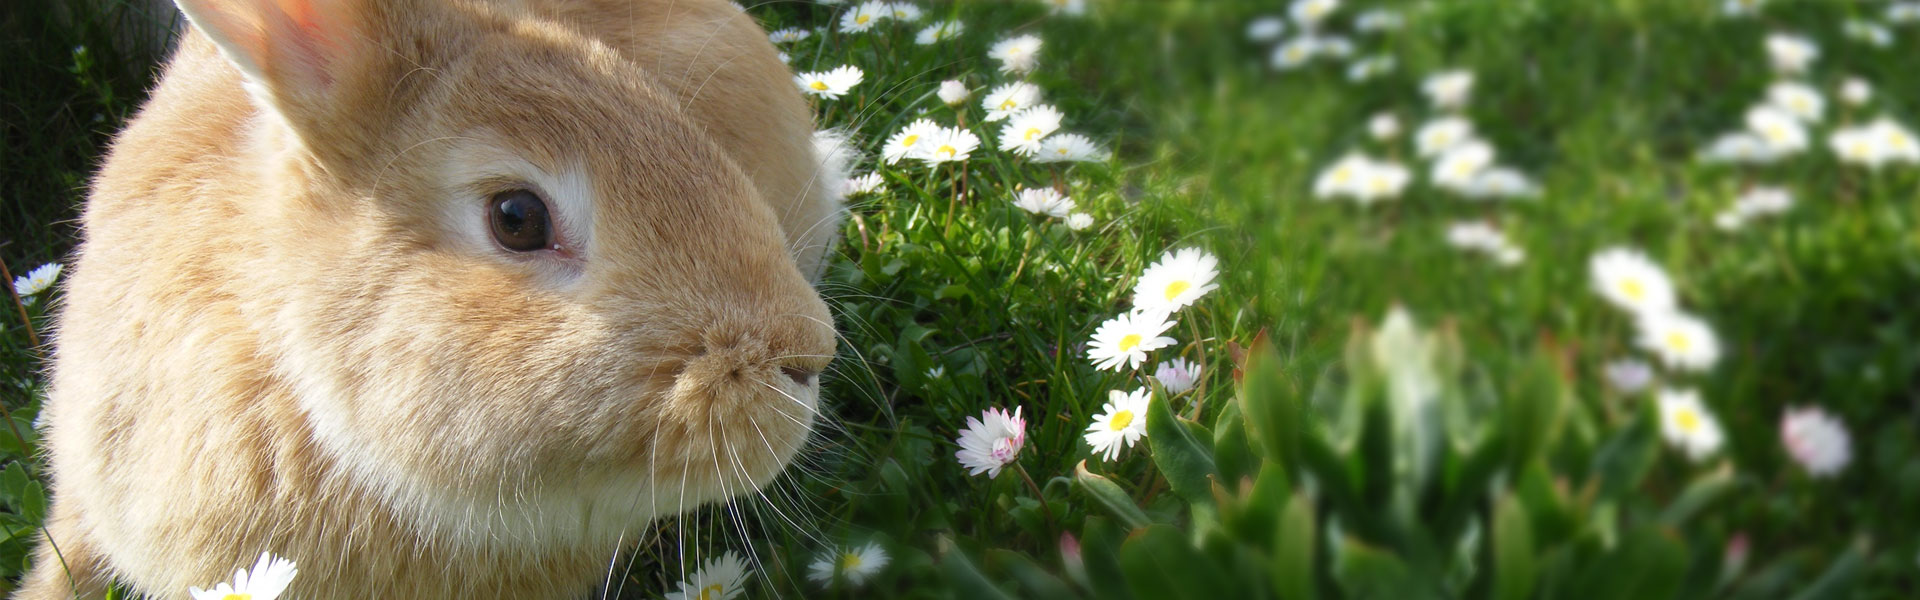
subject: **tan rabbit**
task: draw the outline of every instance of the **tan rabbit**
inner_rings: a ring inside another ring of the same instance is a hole
[[[288,598],[579,598],[604,578],[611,559],[653,519],[758,488],[782,469],[808,436],[818,401],[817,375],[836,351],[829,313],[809,281],[836,234],[843,173],[815,148],[808,109],[760,28],[725,0],[180,0],[192,26],[150,101],[117,140],[94,185],[57,335],[47,416],[54,499],[42,548],[16,599],[96,597],[110,579],[156,598],[186,598],[189,586],[211,587],[268,550],[299,564]]]

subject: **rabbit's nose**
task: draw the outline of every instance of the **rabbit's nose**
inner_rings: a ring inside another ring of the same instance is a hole
[[[800,366],[791,365],[781,367],[780,371],[797,384],[803,387],[812,386],[819,373],[818,370]]]

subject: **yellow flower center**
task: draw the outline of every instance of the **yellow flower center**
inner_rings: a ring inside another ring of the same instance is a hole
[[[1018,107],[1018,103],[1012,99],[1007,99],[1000,104],[1000,110],[1005,111]]]
[[[1184,280],[1180,280],[1170,283],[1165,289],[1165,300],[1172,301],[1180,295],[1192,288],[1192,284],[1188,281]]]
[[[1690,346],[1690,340],[1683,334],[1679,332],[1669,332],[1665,337],[1665,342],[1669,348],[1677,352],[1685,352]]]
[[[908,135],[902,140],[901,145],[904,147],[911,147],[920,139],[920,135]]]
[[[863,561],[860,556],[850,553],[842,555],[840,562],[840,568],[843,572],[852,570],[860,567]]]
[[[829,89],[829,86],[822,81],[814,81],[808,86],[812,89],[819,91],[825,91]]]
[[[1298,61],[1304,58],[1305,52],[1303,48],[1296,46],[1297,47],[1289,48],[1286,57],[1292,61]]]
[[[1644,301],[1647,293],[1645,287],[1638,281],[1629,279],[1621,282],[1620,287],[1623,294],[1630,299],[1636,301]]]
[[[1040,128],[1035,127],[1027,129],[1024,135],[1024,139],[1030,141],[1043,132]]]
[[[1343,166],[1335,171],[1333,178],[1336,184],[1345,184],[1353,179],[1355,168]]]
[[[871,16],[867,15],[858,15],[855,19],[855,23],[862,25],[867,24],[871,20]]]
[[[1065,156],[1069,153],[1068,148],[1062,147],[1055,150],[1058,155]]]
[[[1383,176],[1375,176],[1368,181],[1372,190],[1376,192],[1384,192],[1389,189],[1389,182],[1387,178]]]
[[[949,145],[942,145],[936,150],[935,154],[950,158],[951,158],[957,155],[957,149]]]
[[[1784,127],[1776,125],[1766,127],[1765,134],[1770,141],[1781,142],[1787,138],[1787,133]]]
[[[1134,417],[1133,411],[1122,410],[1114,413],[1110,420],[1110,430],[1115,431],[1119,431],[1124,429],[1130,424]]]
[[[1119,341],[1118,349],[1122,352],[1130,352],[1137,347],[1141,345],[1144,340],[1143,336],[1136,334],[1128,334]]]
[[[222,600],[252,600],[252,594],[234,593],[229,593],[222,598]]]
[[[1849,148],[1850,155],[1857,157],[1865,157],[1871,154],[1872,147],[1870,143],[1864,140],[1856,140]]]
[[[1675,424],[1682,430],[1690,433],[1698,430],[1702,423],[1700,415],[1691,408],[1681,408],[1675,412],[1674,417]]]

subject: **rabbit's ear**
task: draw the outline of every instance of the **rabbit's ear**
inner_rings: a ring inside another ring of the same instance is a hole
[[[353,73],[377,46],[363,28],[364,0],[175,0],[192,24],[212,39],[224,55],[245,75],[248,91],[270,108],[295,121],[331,112],[340,81]]]

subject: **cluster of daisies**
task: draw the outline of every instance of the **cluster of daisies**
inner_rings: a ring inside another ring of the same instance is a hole
[[[58,263],[47,263],[33,269],[24,275],[15,277],[12,283],[12,289],[15,295],[26,305],[30,305],[37,301],[38,296],[52,287],[62,270],[62,265]]]
[[[1297,0],[1290,6],[1286,18],[1277,15],[1257,18],[1248,24],[1246,35],[1253,43],[1274,44],[1269,61],[1272,67],[1283,71],[1301,68],[1319,59],[1339,60],[1354,57],[1355,45],[1348,37],[1331,32],[1331,21],[1340,8],[1341,0]],[[1381,9],[1364,11],[1353,18],[1352,27],[1359,33],[1368,34],[1400,29],[1404,24],[1404,17],[1399,13]],[[1357,58],[1348,65],[1347,76],[1352,81],[1364,81],[1392,71],[1397,63],[1390,54],[1379,53]],[[1289,21],[1297,32],[1288,37]]]
[[[1098,370],[1138,371],[1152,352],[1175,346],[1178,340],[1165,334],[1176,326],[1175,315],[1217,288],[1218,258],[1201,250],[1188,248],[1170,251],[1141,275],[1133,291],[1132,308],[1098,326],[1088,346],[1087,357]],[[1017,406],[1010,412],[1002,408],[990,408],[979,418],[970,417],[957,442],[956,459],[973,475],[996,477],[1004,467],[1015,464],[1024,445],[1026,422]],[[1151,387],[1143,386],[1132,391],[1112,390],[1083,436],[1093,454],[1112,462],[1146,435],[1146,410],[1154,395]],[[1170,397],[1193,391],[1202,375],[1202,366],[1179,357],[1160,363],[1151,376]]]
[[[1771,164],[1807,151],[1813,146],[1811,129],[1820,126],[1825,117],[1827,101],[1819,90],[1804,79],[1821,51],[1808,37],[1777,32],[1766,37],[1765,46],[1772,67],[1782,78],[1768,86],[1764,99],[1745,113],[1742,130],[1725,133],[1711,141],[1701,153],[1702,160],[1721,163]],[[1911,131],[1891,117],[1881,116],[1862,122],[1847,123],[1852,115],[1843,113],[1841,123],[1828,132],[1827,145],[1841,162],[1877,169],[1888,163],[1920,163],[1920,142]],[[1872,85],[1858,78],[1846,78],[1839,84],[1838,95],[1847,108],[1864,110],[1872,101]]]
[[[1076,205],[1071,198],[1050,187],[1021,189],[1015,194],[1014,203],[1017,207],[1030,213],[1063,220],[1071,230],[1080,231],[1090,228],[1096,223],[1090,214],[1076,211]]]

